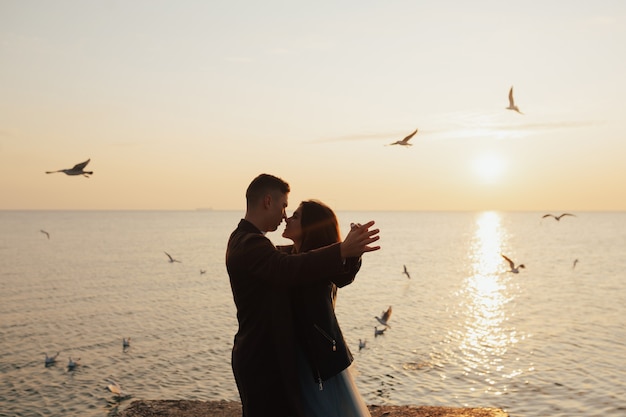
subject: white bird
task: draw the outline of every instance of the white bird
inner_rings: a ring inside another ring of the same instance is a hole
[[[513,95],[513,87],[511,86],[508,97],[509,99],[509,106],[505,109],[513,110],[521,114],[523,114],[519,109],[517,105],[515,105]]]
[[[404,265],[404,269],[403,274],[405,274],[408,278],[409,279],[411,278],[409,273],[406,267],[406,265]]]
[[[121,388],[121,387],[116,381],[110,380],[108,380],[109,384],[107,385],[107,389],[118,397],[123,397],[124,393]]]
[[[375,317],[378,321],[378,322],[387,327],[390,327],[388,323],[388,321],[390,318],[392,312],[392,308],[390,305],[387,310],[382,312],[381,317],[375,316]]]
[[[366,346],[366,340],[359,339],[359,350],[361,350],[365,348]]]
[[[40,231],[41,233],[46,235],[49,240],[50,238],[50,236],[48,232],[42,229]]]
[[[78,175],[82,175],[88,178],[90,177],[88,176],[93,174],[93,171],[84,171],[85,166],[90,162],[90,158],[87,161],[77,164],[73,167],[70,169],[65,169],[54,171],[46,171],[46,174],[61,172],[65,173],[67,175],[73,176]]]
[[[380,330],[376,327],[375,328],[375,337],[378,337],[379,335],[383,335],[384,333],[387,329],[387,327],[384,328]]]
[[[410,134],[403,139],[392,143],[389,144],[391,145],[411,146],[413,145],[408,141],[418,132],[418,129],[414,129],[416,130]]]
[[[170,255],[166,252],[164,252],[168,257],[169,258],[169,262],[172,263],[176,262],[181,263],[183,262],[180,261],[175,259]]]
[[[570,216],[577,217],[573,214],[569,213],[563,213],[557,216],[552,214],[546,214],[542,216],[542,218],[551,217],[555,219],[556,221],[560,221],[561,218],[565,216]]]
[[[55,356],[48,356],[46,352],[45,357],[45,366],[49,366],[55,364],[56,362],[56,358],[58,357],[59,353],[58,351]]]
[[[129,348],[130,346],[130,342],[131,338],[130,337],[128,338],[123,338],[123,349]]]
[[[67,366],[68,370],[69,371],[74,370],[79,364],[80,358],[79,358],[75,361],[70,357],[69,356],[69,361]]]
[[[515,274],[519,273],[519,269],[521,268],[525,268],[525,264],[521,264],[516,267],[513,261],[505,255],[501,254],[501,255],[508,263],[510,267],[510,270],[507,272],[517,273]]]

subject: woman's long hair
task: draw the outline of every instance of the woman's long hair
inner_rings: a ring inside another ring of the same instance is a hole
[[[309,250],[323,247],[335,243],[340,242],[341,238],[337,218],[333,210],[323,203],[317,200],[310,200],[301,202],[302,208],[301,220],[302,236],[302,244],[299,252],[305,252]]]

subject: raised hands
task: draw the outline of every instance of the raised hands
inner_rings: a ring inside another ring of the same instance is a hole
[[[381,246],[369,246],[373,243],[379,240],[379,229],[368,230],[368,229],[376,223],[374,221],[370,221],[362,225],[358,224],[351,224],[351,230],[340,245],[342,258],[359,257],[364,253],[379,250]]]

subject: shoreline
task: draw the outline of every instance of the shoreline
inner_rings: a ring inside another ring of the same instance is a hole
[[[216,417],[242,417],[241,402],[224,400],[216,401],[182,400],[135,400],[127,407],[118,413],[117,417],[203,417],[207,416]],[[498,408],[467,408],[432,406],[417,406],[367,405],[372,417],[509,417],[508,413]]]

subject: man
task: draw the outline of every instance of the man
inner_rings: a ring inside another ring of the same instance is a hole
[[[367,252],[378,250],[380,246],[368,246],[379,239],[378,229],[370,230],[373,221],[352,229],[343,242],[301,254],[287,254],[278,250],[263,234],[269,231],[275,231],[286,216],[290,186],[280,178],[267,174],[261,174],[251,182],[246,192],[246,214],[229,238],[226,254],[226,264],[237,312],[239,328],[234,340],[232,355],[232,368],[241,399],[244,417],[280,417],[304,415],[300,409],[294,355],[295,349],[292,321],[287,293],[289,287],[325,281],[329,275],[338,274],[344,271],[345,258],[358,257]]]

